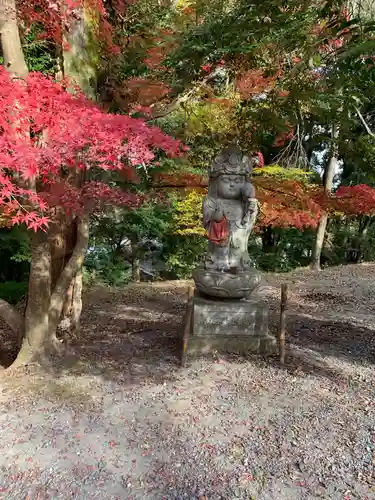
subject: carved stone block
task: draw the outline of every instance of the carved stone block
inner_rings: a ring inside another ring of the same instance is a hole
[[[277,351],[277,343],[275,337],[268,334],[268,318],[269,314],[268,305],[262,300],[255,296],[248,300],[211,300],[196,295],[193,300],[193,311],[188,349],[188,353],[202,353],[216,350],[229,352],[267,354],[271,354]]]

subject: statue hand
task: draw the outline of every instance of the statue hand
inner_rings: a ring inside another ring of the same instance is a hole
[[[203,202],[203,218],[204,226],[207,230],[208,224],[209,226],[210,221],[220,222],[223,217],[223,213],[221,205],[219,202],[211,197],[207,196]]]
[[[258,208],[258,203],[257,199],[253,198],[251,199],[249,199],[249,211],[252,215],[255,211],[257,214]]]
[[[246,212],[242,218],[241,223],[242,226],[246,226],[249,222],[250,214],[248,211],[247,214]]]
[[[219,222],[223,219],[224,215],[224,213],[222,205],[218,203],[216,207],[215,211],[212,218],[213,218],[214,221]]]
[[[255,220],[258,212],[258,203],[257,199],[253,198],[249,198],[247,204],[245,211],[246,210],[243,216],[241,223],[244,227],[245,226],[249,224],[251,219]]]

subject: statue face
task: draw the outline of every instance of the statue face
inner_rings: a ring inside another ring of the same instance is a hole
[[[217,179],[217,196],[226,199],[240,199],[242,190],[245,182],[245,176],[243,175],[223,174],[225,175],[220,175]]]

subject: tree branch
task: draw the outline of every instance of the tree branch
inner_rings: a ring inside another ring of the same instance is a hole
[[[186,92],[178,97],[171,103],[164,108],[158,110],[154,108],[157,104],[149,106],[156,110],[152,114],[152,116],[147,117],[145,121],[150,121],[167,116],[177,109],[183,104],[189,100],[199,89],[207,85],[210,80],[215,77],[217,73],[217,68],[203,79],[195,83],[195,85]]]
[[[355,108],[356,112],[362,123],[367,132],[371,137],[375,137],[375,135],[371,130],[369,126],[365,120],[365,119],[358,108],[356,106]]]

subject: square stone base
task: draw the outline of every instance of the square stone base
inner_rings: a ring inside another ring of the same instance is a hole
[[[276,338],[268,333],[268,322],[269,312],[267,303],[256,296],[247,300],[219,300],[204,298],[198,295],[193,298],[193,308],[189,339],[187,349],[189,354],[207,353],[217,351],[245,354],[251,353],[260,354],[274,354],[278,351]]]

